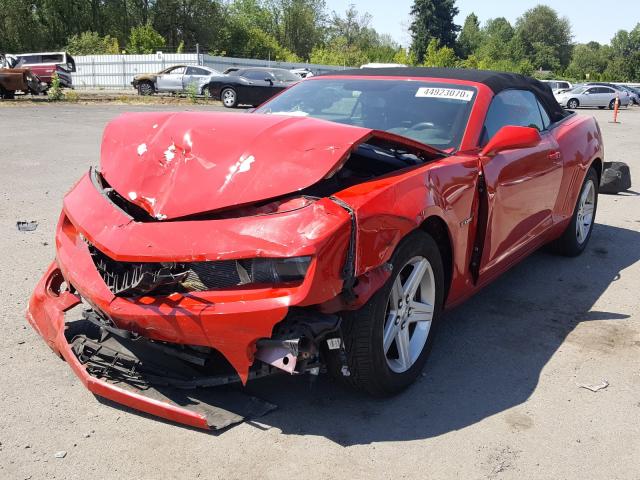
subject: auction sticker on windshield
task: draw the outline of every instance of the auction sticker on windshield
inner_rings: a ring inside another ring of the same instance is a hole
[[[458,100],[469,102],[473,97],[474,92],[472,90],[468,90],[451,88],[427,87],[419,87],[414,97],[438,98],[442,98]]]

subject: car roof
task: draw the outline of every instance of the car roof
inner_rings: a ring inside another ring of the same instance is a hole
[[[558,121],[567,116],[567,112],[558,104],[549,85],[533,78],[514,73],[484,70],[449,68],[414,67],[406,68],[377,68],[344,70],[328,72],[322,75],[341,76],[359,76],[417,78],[422,77],[427,78],[450,79],[469,81],[486,85],[496,94],[504,90],[512,89],[527,90],[533,92],[544,106],[553,121]]]

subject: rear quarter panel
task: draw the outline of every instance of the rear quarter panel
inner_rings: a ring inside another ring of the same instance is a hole
[[[591,116],[574,114],[552,129],[552,133],[558,143],[563,161],[563,175],[560,187],[560,192],[554,212],[554,223],[558,225],[556,231],[561,232],[572,216],[579,192],[587,172],[595,160],[604,161],[604,148],[600,129],[595,119]]]

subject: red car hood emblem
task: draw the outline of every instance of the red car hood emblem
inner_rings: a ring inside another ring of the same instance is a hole
[[[101,171],[104,178],[119,194],[141,207],[158,219],[171,219],[269,199],[301,190],[314,184],[336,169],[352,148],[372,136],[372,130],[303,117],[253,114],[191,112],[169,113],[127,113],[110,123],[105,130],[101,151]]]

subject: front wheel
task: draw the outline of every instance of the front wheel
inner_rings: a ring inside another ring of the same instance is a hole
[[[395,394],[413,383],[422,370],[430,352],[437,322],[440,316],[444,295],[444,278],[442,261],[438,246],[430,235],[417,230],[402,241],[391,258],[392,273],[385,285],[358,311],[344,313],[343,318],[343,332],[347,362],[350,375],[342,378],[352,386],[378,396]],[[336,368],[331,369],[339,375]]]
[[[576,99],[570,99],[567,103],[567,108],[570,109],[577,109],[579,106],[579,101]]]
[[[227,108],[234,108],[237,104],[237,95],[234,89],[230,88],[224,88],[221,93],[221,98],[223,105]]]
[[[614,110],[615,106],[615,99],[609,102],[609,106],[607,107],[611,110]]]
[[[144,81],[139,83],[138,87],[138,91],[139,95],[146,96],[151,95],[155,92],[155,88],[153,83],[148,81]]]
[[[579,255],[584,251],[592,233],[597,208],[598,194],[598,176],[594,168],[590,168],[584,181],[570,222],[560,238],[553,242],[552,246],[556,252],[562,255],[571,257]]]

